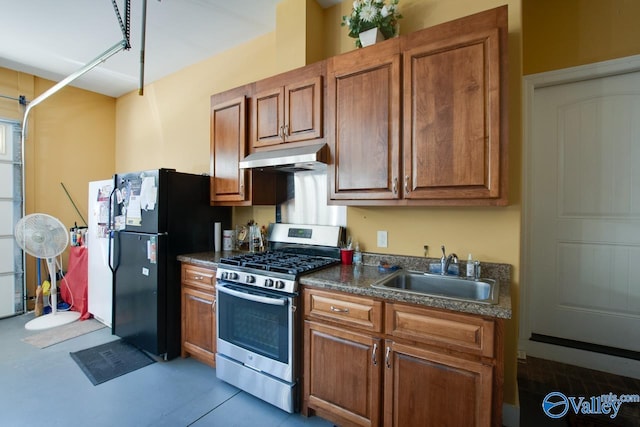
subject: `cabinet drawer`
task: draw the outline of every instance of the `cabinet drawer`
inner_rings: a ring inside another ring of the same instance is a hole
[[[214,292],[215,286],[215,269],[209,269],[189,264],[182,264],[182,283],[210,292]]]
[[[486,357],[494,357],[494,322],[477,316],[444,312],[427,308],[395,303],[386,303],[386,312],[385,331],[388,335],[449,349]]]
[[[353,326],[362,329],[377,332],[381,332],[382,328],[382,302],[374,300],[372,298],[350,295],[335,292],[312,289],[304,289],[304,308],[305,316],[309,318],[317,318],[327,320],[334,320],[345,326]]]

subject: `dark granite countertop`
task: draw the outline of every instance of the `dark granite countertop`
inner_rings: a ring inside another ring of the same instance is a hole
[[[511,269],[509,265],[505,264],[482,263],[482,277],[497,279],[500,283],[500,294],[498,303],[494,305],[421,295],[411,294],[390,290],[373,288],[371,285],[389,274],[379,271],[377,266],[380,260],[384,260],[392,265],[398,265],[405,269],[419,271],[427,271],[429,262],[438,262],[438,260],[418,257],[395,256],[365,253],[363,257],[364,265],[358,267],[349,265],[338,265],[303,275],[300,280],[301,285],[306,286],[329,289],[393,301],[404,302],[490,317],[509,319],[512,315],[510,291],[510,279]],[[187,262],[207,268],[216,268],[220,258],[239,253],[232,251],[228,252],[205,252],[181,255],[176,258],[182,262]]]

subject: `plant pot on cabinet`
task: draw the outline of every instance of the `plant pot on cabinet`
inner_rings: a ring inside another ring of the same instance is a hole
[[[373,28],[359,33],[359,38],[362,48],[368,46],[384,40],[384,36],[383,35],[378,28]]]

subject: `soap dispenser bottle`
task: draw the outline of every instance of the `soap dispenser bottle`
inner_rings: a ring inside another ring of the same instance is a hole
[[[472,257],[472,253],[469,253],[467,262],[466,267],[466,274],[467,278],[473,279],[476,277],[475,266],[475,262]]]
[[[357,241],[355,247],[355,248],[353,256],[353,264],[356,265],[362,265],[362,254],[359,247],[359,243]]]

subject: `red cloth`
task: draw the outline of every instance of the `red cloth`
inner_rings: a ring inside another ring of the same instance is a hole
[[[91,315],[88,311],[88,252],[87,247],[81,246],[71,246],[70,251],[67,273],[59,286],[62,299],[69,304],[73,303],[71,310],[77,311],[81,313],[81,320],[89,319]]]

